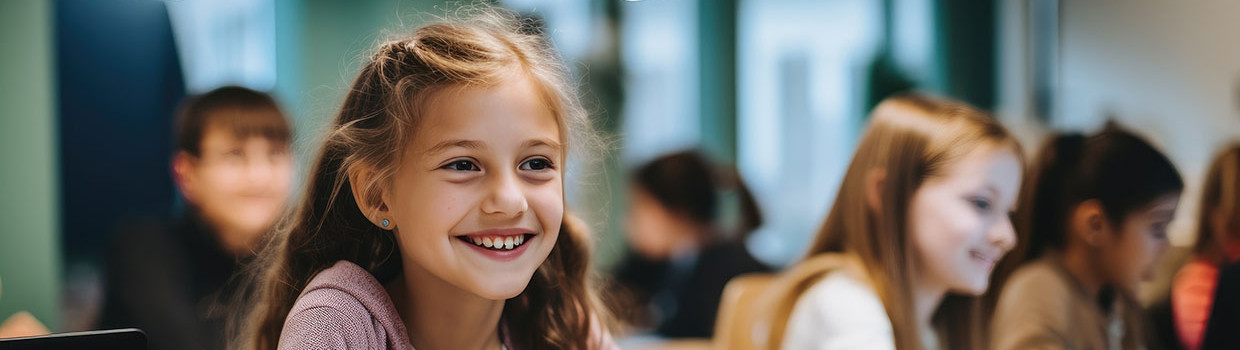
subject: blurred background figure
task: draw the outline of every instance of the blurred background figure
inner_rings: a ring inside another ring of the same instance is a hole
[[[1017,201],[1024,162],[1018,141],[988,114],[958,101],[913,93],[886,98],[875,108],[829,213],[804,258],[773,283],[774,303],[760,305],[773,321],[753,323],[769,336],[768,348],[838,350],[862,348],[880,350],[985,349],[980,296],[987,291],[994,264],[1014,246],[1016,239],[1009,216]]]
[[[1197,218],[1197,235],[1190,259],[1176,274],[1170,294],[1174,328],[1174,338],[1184,349],[1195,350],[1200,349],[1210,314],[1220,276],[1219,269],[1240,262],[1240,145],[1231,145],[1216,157],[1208,169],[1203,184]],[[1238,297],[1221,294],[1225,299]]]
[[[150,349],[223,348],[231,292],[224,287],[245,261],[253,255],[259,241],[282,213],[290,192],[293,166],[289,143],[291,131],[283,113],[270,95],[242,87],[222,87],[187,100],[177,122],[178,149],[172,162],[175,182],[185,201],[184,210],[169,220],[122,228],[113,238],[105,276],[105,300],[100,328],[140,328],[146,332]]]
[[[761,212],[735,171],[721,170],[695,151],[681,151],[656,158],[635,171],[630,182],[626,238],[630,251],[616,268],[614,279],[622,289],[625,304],[614,309],[628,324],[666,338],[710,338],[714,329],[715,318],[724,286],[731,278],[744,273],[770,271],[769,267],[756,260],[746,249],[743,239],[761,224]],[[721,217],[731,217],[726,211],[738,211],[739,221],[732,223],[722,222]]]
[[[1184,185],[1178,171],[1164,155],[1142,138],[1113,124],[1108,124],[1102,131],[1087,137],[1075,133],[1052,137],[1041,149],[1032,168],[1017,215],[1020,240],[1012,255],[1000,262],[992,292],[998,295],[990,330],[990,347],[997,350],[1040,348],[1105,349],[1145,349],[1155,344],[1139,298],[1139,285],[1153,278],[1160,258],[1168,247],[1167,230],[1176,212]]]

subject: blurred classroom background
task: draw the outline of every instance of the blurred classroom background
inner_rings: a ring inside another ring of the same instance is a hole
[[[511,0],[497,2],[539,21],[575,74],[600,131],[616,142],[594,167],[572,175],[568,190],[570,206],[595,227],[599,268],[611,268],[624,256],[629,174],[638,166],[669,152],[696,148],[717,164],[733,166],[749,187],[764,215],[763,223],[743,244],[759,261],[778,268],[797,259],[827,212],[869,108],[892,92],[914,88],[959,99],[994,112],[1032,151],[1048,130],[1093,131],[1111,118],[1143,134],[1168,154],[1188,182],[1172,231],[1171,244],[1181,250],[1191,245],[1200,180],[1217,148],[1240,139],[1240,46],[1233,43],[1240,30],[1240,1],[1210,0],[1187,3],[1152,0],[635,0]],[[115,229],[133,219],[170,214],[182,206],[171,177],[173,115],[182,98],[227,84],[273,93],[293,121],[297,182],[368,49],[388,34],[404,32],[453,8],[450,2],[423,0],[179,0],[0,0],[0,265],[0,320],[25,309],[55,332],[93,329],[101,306],[105,247]],[[1175,252],[1166,256],[1169,275],[1178,264]],[[737,220],[738,210],[724,210],[721,221]],[[1166,291],[1166,276],[1148,290]]]

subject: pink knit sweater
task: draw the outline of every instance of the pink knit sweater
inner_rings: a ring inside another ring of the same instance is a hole
[[[357,265],[347,261],[339,261],[331,267],[319,273],[308,283],[286,318],[279,342],[278,349],[412,349],[405,326],[385,289],[369,272]],[[591,337],[598,340],[599,349],[618,349],[604,329],[596,328]],[[515,350],[505,332],[503,343],[511,350]]]
[[[306,286],[287,316],[280,337],[278,349],[412,349],[405,326],[385,289],[371,274],[359,266],[348,261],[339,261],[331,267],[317,274]]]

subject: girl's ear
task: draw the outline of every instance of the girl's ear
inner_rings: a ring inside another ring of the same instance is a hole
[[[174,157],[172,164],[172,170],[174,181],[184,197],[191,202],[197,201],[196,185],[197,183],[194,169],[196,164],[194,156],[185,151],[179,151]]]
[[[1099,201],[1095,199],[1091,199],[1080,203],[1071,214],[1073,231],[1085,242],[1090,246],[1097,246],[1105,239],[1104,235],[1107,234],[1108,224],[1103,214],[1101,205]]]
[[[349,183],[355,201],[365,217],[373,224],[386,230],[391,230],[395,228],[395,223],[386,204],[388,197],[386,191],[382,191],[380,186],[373,182],[376,181],[375,174],[372,168],[361,163],[357,163],[349,167],[348,174]]]
[[[875,215],[881,215],[883,189],[885,185],[886,175],[885,169],[877,168],[869,170],[865,178],[865,186],[866,204]]]

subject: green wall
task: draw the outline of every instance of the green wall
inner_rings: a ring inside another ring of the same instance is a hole
[[[400,1],[380,0],[357,1],[313,0],[276,0],[277,72],[276,94],[295,121],[298,136],[296,146],[303,169],[308,168],[321,136],[339,108],[344,96],[369,52],[382,39],[394,34],[409,33],[434,15],[444,15],[447,8],[441,0],[404,0]]]
[[[56,129],[52,8],[51,1],[35,0],[0,0],[0,47],[4,48],[0,60],[0,165],[0,225],[0,321],[16,312],[26,310],[54,330],[60,324],[58,311],[60,274],[58,208]]]
[[[700,104],[701,147],[714,161],[730,164],[736,163],[737,113],[737,63],[736,40],[738,0],[698,0],[698,30]]]

